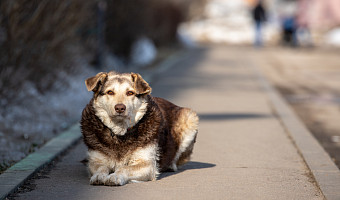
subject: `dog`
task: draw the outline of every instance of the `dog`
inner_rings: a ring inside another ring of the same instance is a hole
[[[192,109],[180,107],[162,98],[153,97],[150,95],[152,90],[148,83],[138,73],[118,73],[113,71],[108,73],[102,72],[98,73],[96,76],[86,79],[85,83],[88,91],[93,91],[93,97],[83,111],[81,121],[81,128],[84,142],[88,148],[88,170],[90,174],[90,184],[96,185],[120,186],[132,182],[140,182],[156,180],[160,172],[168,171],[177,171],[178,166],[182,165],[189,161],[192,153],[198,130],[198,124],[199,120],[197,115]]]

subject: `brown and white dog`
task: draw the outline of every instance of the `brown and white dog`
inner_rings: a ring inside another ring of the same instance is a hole
[[[94,92],[93,97],[88,105],[83,110],[81,122],[81,127],[84,141],[88,148],[88,168],[91,176],[90,180],[90,184],[116,185],[123,185],[130,182],[134,182],[156,180],[158,173],[169,170],[176,171],[178,166],[183,164],[190,160],[198,129],[198,117],[196,113],[190,109],[179,107],[163,99],[150,96],[151,88],[147,82],[138,74],[134,73],[128,74],[129,73],[121,74],[114,72],[105,73],[101,72],[85,81],[87,89]]]

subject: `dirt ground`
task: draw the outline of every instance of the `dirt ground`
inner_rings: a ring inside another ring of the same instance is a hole
[[[265,73],[268,78],[287,101],[291,105],[302,120],[324,148],[330,155],[340,169],[340,49],[314,49],[284,48],[262,48],[264,49],[253,50],[254,61],[258,64]]]

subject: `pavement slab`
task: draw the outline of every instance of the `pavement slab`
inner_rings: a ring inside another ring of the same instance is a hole
[[[189,107],[197,111],[200,117],[199,133],[191,161],[175,172],[162,173],[156,181],[130,184],[118,187],[98,186],[91,186],[86,168],[80,161],[86,157],[86,146],[81,142],[76,145],[49,171],[42,178],[30,180],[30,184],[34,185],[34,189],[28,192],[15,194],[14,199],[156,199],[297,199],[325,199],[323,194],[295,144],[276,114],[256,71],[253,67],[252,61],[246,51],[223,47],[211,47],[203,49],[193,50],[173,66],[163,71],[152,81],[153,95],[165,98],[178,105]]]

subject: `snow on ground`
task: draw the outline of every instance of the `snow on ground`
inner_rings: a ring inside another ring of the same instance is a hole
[[[325,36],[325,43],[330,46],[340,47],[340,28],[336,28],[328,32]]]
[[[189,36],[198,42],[227,43],[225,44],[252,44],[254,39],[254,26],[251,14],[251,8],[245,1],[239,0],[209,0],[202,17],[204,18],[182,24],[179,30],[180,34]],[[264,36],[264,41],[268,42],[272,42],[271,40],[277,33],[277,25],[274,25],[270,20],[264,28],[263,34]]]
[[[157,50],[152,40],[146,37],[142,37],[137,40],[136,40],[132,46],[131,60],[131,64],[132,64],[135,66],[140,67],[145,66],[151,64],[155,59],[157,54]]]
[[[27,154],[40,146],[52,138],[61,131],[80,120],[81,111],[92,96],[86,89],[84,83],[84,79],[94,74],[94,70],[92,70],[84,60],[79,59],[77,64],[81,66],[81,70],[75,76],[60,72],[58,79],[62,81],[61,87],[67,86],[67,88],[61,88],[41,94],[32,83],[26,82],[21,91],[17,92],[17,96],[20,101],[16,104],[9,104],[1,109],[0,114],[0,169],[24,158]],[[55,87],[58,88],[58,83]],[[4,104],[7,102],[1,102]]]
[[[204,19],[191,22],[185,23],[180,27],[180,31],[185,33],[189,35],[196,40],[203,42],[224,43],[238,44],[241,43],[250,43],[253,39],[252,21],[248,10],[246,4],[242,1],[233,1],[215,0],[211,0],[207,5],[204,12]]]

